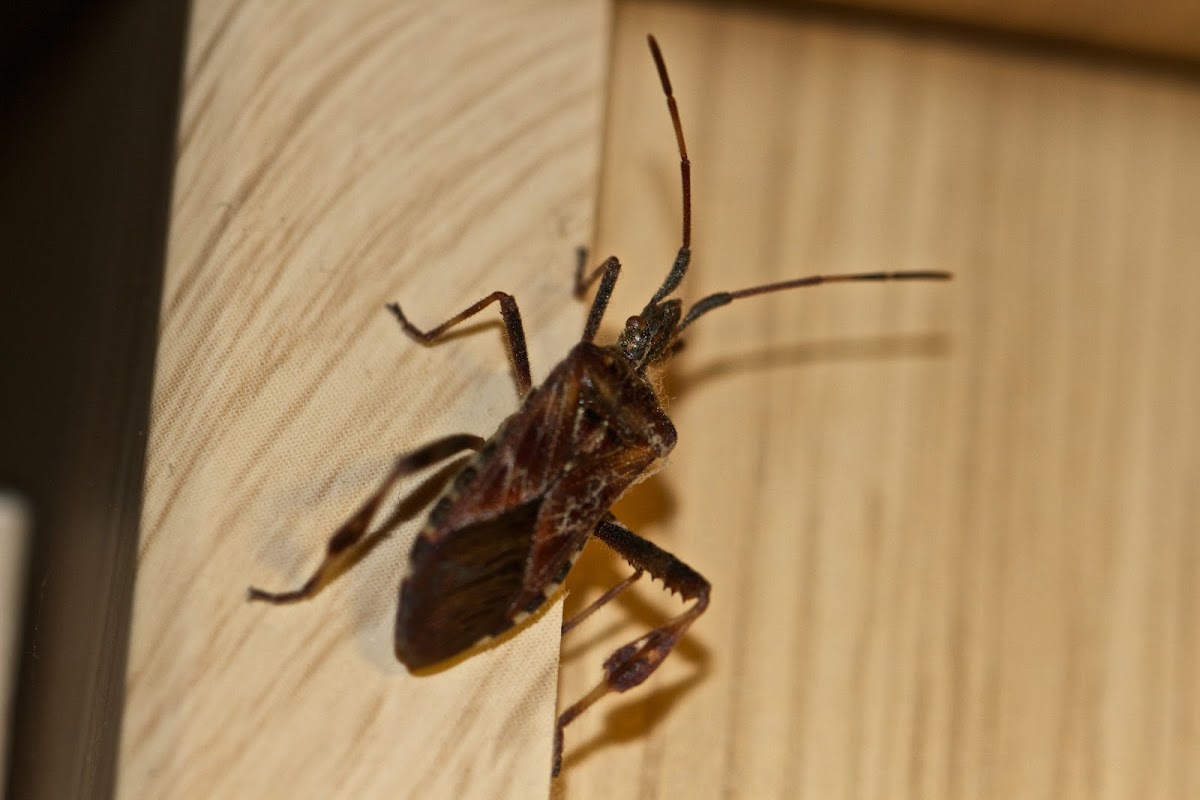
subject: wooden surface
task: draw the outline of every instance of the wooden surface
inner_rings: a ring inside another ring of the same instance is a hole
[[[619,516],[713,580],[713,607],[646,687],[604,702],[569,729],[561,797],[1191,798],[1200,795],[1200,600],[1195,488],[1200,479],[1196,300],[1200,299],[1200,83],[1150,70],[821,19],[676,6],[618,6],[606,121],[601,119],[607,7],[532,2],[510,16],[489,5],[195,3],[150,451],[119,786],[122,797],[541,796],[546,793],[559,608],[504,644],[432,677],[412,678],[391,660],[390,625],[412,521],[315,602],[286,610],[245,605],[245,586],[291,587],[314,567],[325,538],[381,477],[394,454],[443,433],[490,431],[516,402],[495,326],[425,351],[401,337],[381,306],[392,299],[432,324],[495,288],[514,291],[522,307],[537,381],[577,338],[584,311],[568,297],[572,247],[589,239],[597,177],[601,196],[593,261],[615,252],[626,265],[607,321],[610,332],[648,299],[678,246],[678,181],[672,136],[643,36],[658,34],[672,71],[695,164],[696,260],[684,297],[803,274],[881,268],[954,270],[954,284],[833,287],[736,303],[699,323],[665,381],[681,440],[667,467],[620,503]],[[605,655],[678,606],[647,582],[563,642],[560,708],[597,680]],[[626,574],[626,567],[595,545],[568,586],[574,609]]]
[[[647,687],[596,707],[568,731],[566,798],[1175,798],[1200,798],[1200,546],[1196,489],[1200,484],[1200,320],[1200,82],[1119,65],[850,24],[674,4],[619,6],[596,256],[618,253],[626,267],[611,310],[610,327],[639,308],[662,278],[678,241],[677,173],[670,127],[643,39],[648,30],[658,35],[671,68],[694,162],[696,213],[695,267],[682,291],[686,297],[809,273],[879,268],[954,270],[952,285],[833,287],[736,303],[699,322],[668,380],[680,441],[666,468],[618,506],[618,515],[712,579],[711,610]],[[604,655],[679,605],[648,584],[564,640],[561,703],[570,702],[596,679]],[[567,612],[627,572],[599,546],[580,563]]]
[[[831,0],[838,4],[917,15],[923,19],[966,23],[987,28],[1014,31],[1073,42],[1097,44],[1122,50],[1187,59],[1194,63],[1200,58],[1200,4],[1193,0],[1056,0],[1052,3],[1041,0]]]
[[[525,319],[536,380],[541,378],[579,335],[584,310],[569,297],[575,247],[590,237],[599,158],[607,7],[600,3],[529,2],[505,9],[485,3],[195,1],[155,390],[118,788],[121,797],[534,797],[548,793],[558,647],[559,604],[514,640],[434,676],[413,678],[394,660],[390,641],[399,581],[418,520],[403,524],[357,568],[311,603],[283,609],[245,603],[248,584],[283,590],[301,582],[318,562],[327,537],[378,483],[397,454],[438,436],[462,431],[489,434],[518,401],[492,311],[479,332],[427,350],[404,338],[383,304],[401,300],[416,323],[431,326],[496,288],[516,292]]]

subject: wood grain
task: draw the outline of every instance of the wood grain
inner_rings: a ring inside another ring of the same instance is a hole
[[[607,8],[601,3],[454,4],[207,2],[195,3],[151,440],[119,787],[121,796],[543,796],[547,790],[559,608],[517,636],[436,676],[411,678],[390,657],[395,590],[415,523],[399,525],[388,542],[315,602],[287,610],[244,605],[245,586],[291,587],[315,565],[325,537],[384,474],[392,456],[438,434],[490,431],[516,402],[495,325],[427,352],[401,337],[381,306],[391,299],[432,324],[495,288],[518,294],[539,379],[576,339],[584,312],[568,298],[572,247],[589,239],[601,131],[606,141],[596,259],[615,252],[625,265],[608,323],[610,332],[654,291],[678,242],[678,187],[672,137],[643,37],[658,34],[672,70],[695,165],[696,259],[685,297],[808,273],[878,268],[955,270],[955,284],[832,288],[743,301],[704,318],[665,380],[681,441],[668,466],[618,505],[619,516],[713,580],[713,606],[647,687],[599,705],[568,730],[564,797],[1190,798],[1200,794],[1200,598],[1194,488],[1200,481],[1196,300],[1200,299],[1200,83],[1147,68],[818,18],[675,5],[619,6],[607,121],[600,120]],[[563,642],[560,708],[597,680],[604,655],[677,607],[656,585],[641,586]],[[592,546],[568,589],[575,609],[626,574],[614,556]]]
[[[1123,62],[1079,61],[1055,53],[805,17],[710,6],[628,4],[618,10],[597,258],[616,252],[625,266],[608,324],[639,308],[665,273],[678,240],[678,177],[670,127],[643,38],[654,31],[670,64],[694,164],[696,264],[682,290],[686,297],[809,273],[881,268],[954,270],[952,285],[841,286],[742,301],[698,323],[667,381],[681,440],[667,467],[618,506],[619,517],[705,574],[714,584],[712,607],[647,687],[598,706],[569,729],[562,795],[568,798],[1192,798],[1200,796],[1200,542],[1198,532],[1200,342],[1200,82]],[[561,703],[571,702],[598,678],[603,656],[679,606],[657,586],[642,585],[564,641]],[[628,572],[612,555],[594,547],[576,572],[568,614]]]
[[[327,537],[384,476],[394,456],[432,438],[461,431],[489,434],[518,401],[494,316],[484,318],[478,332],[427,350],[405,338],[383,305],[399,299],[417,324],[435,324],[496,288],[516,292],[529,335],[535,378],[540,379],[578,336],[585,311],[569,297],[575,247],[590,237],[597,175],[607,8],[598,1],[562,5],[541,0],[501,7],[489,3],[295,2],[201,0],[194,8],[164,298],[120,765],[119,794],[124,797],[534,797],[548,793],[558,647],[559,604],[510,642],[435,675],[413,678],[394,659],[390,640],[399,580],[418,519],[403,524],[358,567],[312,602],[284,609],[245,603],[248,584],[280,589],[297,585],[318,562]],[[429,499],[421,478],[403,487]]]
[[[989,28],[1101,45],[1122,50],[1186,59],[1194,63],[1200,56],[1200,5],[1193,0],[1059,0],[1053,3],[1034,0],[832,0],[831,3],[917,15],[926,19],[970,24]]]

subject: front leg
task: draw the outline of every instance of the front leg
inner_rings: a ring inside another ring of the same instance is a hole
[[[582,298],[589,288],[600,277],[601,284],[590,308],[581,341],[592,342],[597,334],[620,271],[621,266],[616,256],[610,256],[589,274],[585,276],[586,261],[588,254],[587,249],[582,247],[577,250],[577,261],[574,279],[574,292],[577,298]]]
[[[708,607],[711,586],[705,578],[675,556],[636,534],[610,516],[596,527],[595,536],[615,551],[636,570],[633,574],[563,625],[565,632],[637,580],[644,572],[661,581],[670,592],[680,594],[685,601],[694,601],[690,607],[668,622],[620,648],[604,661],[604,678],[581,699],[562,712],[557,721],[554,748],[553,774],[557,775],[561,767],[564,728],[598,700],[610,692],[624,692],[644,682],[663,661],[689,627]]]
[[[514,296],[497,290],[436,327],[423,331],[410,323],[398,303],[392,303],[387,306],[409,336],[424,344],[433,344],[451,328],[476,314],[493,302],[499,303],[506,336],[507,346],[514,370],[518,392],[522,400],[533,387],[524,331],[519,311]]]

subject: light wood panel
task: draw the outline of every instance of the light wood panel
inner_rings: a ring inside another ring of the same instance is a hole
[[[1096,44],[1123,50],[1181,58],[1196,62],[1200,57],[1200,4],[1192,0],[1057,0],[1051,3],[1040,0],[832,0],[837,4],[912,14],[931,20],[966,23],[983,27],[1059,38],[1069,41]]]
[[[403,524],[357,568],[311,603],[283,609],[245,603],[248,584],[281,590],[299,584],[318,562],[327,537],[379,482],[397,454],[442,434],[491,432],[518,401],[495,324],[427,351],[403,336],[383,304],[399,299],[417,324],[435,324],[496,288],[516,292],[524,315],[536,379],[540,379],[578,336],[585,312],[569,297],[575,247],[590,237],[598,157],[608,8],[600,2],[453,3],[198,1],[194,6],[158,362],[119,777],[121,797],[535,797],[548,792],[560,611],[557,604],[519,637],[437,675],[415,678],[394,661],[390,642],[397,588],[418,519]]]
[[[1200,590],[1196,487],[1200,485],[1200,320],[1200,84],[1172,75],[884,29],[710,6],[619,6],[597,257],[616,252],[626,265],[609,324],[640,308],[664,274],[678,241],[678,191],[673,139],[643,37],[658,35],[671,68],[694,161],[696,260],[682,292],[689,297],[802,274],[878,268],[954,270],[951,285],[845,286],[746,300],[698,323],[667,381],[681,440],[666,468],[617,507],[622,518],[713,580],[712,608],[647,687],[596,707],[568,731],[566,798],[1192,798],[1200,796]],[[647,584],[564,641],[561,703],[569,702],[596,679],[603,656],[678,605]],[[567,610],[589,600],[627,571],[598,547],[580,562]]]
[[[885,267],[954,269],[955,284],[832,288],[740,302],[705,319],[665,380],[682,441],[667,467],[620,504],[620,516],[713,579],[714,606],[648,687],[600,705],[569,730],[562,796],[587,797],[1191,797],[1199,794],[1200,644],[1195,531],[1200,370],[1190,350],[1197,337],[1200,96],[1196,83],[1165,74],[822,20],[685,6],[624,6],[617,27],[596,260],[613,251],[626,263],[609,330],[644,303],[667,267],[678,237],[677,172],[669,126],[643,38],[658,33],[673,72],[696,167],[697,254],[686,297],[809,272]],[[400,337],[380,306],[396,298],[434,322],[494,288],[518,293],[539,379],[577,336],[583,310],[568,299],[572,247],[589,239],[600,131],[607,10],[600,4],[457,5],[212,3],[196,3],[166,290],[121,766],[122,796],[541,796],[547,784],[559,609],[505,644],[433,677],[410,678],[389,655],[395,589],[415,524],[409,523],[317,602],[288,610],[245,606],[245,585],[289,586],[308,574],[327,535],[382,475],[393,454],[444,432],[489,432],[516,402],[494,328],[426,352]],[[564,642],[561,706],[591,685],[606,654],[676,606],[645,585]],[[568,601],[576,608],[625,573],[600,546],[588,551]]]

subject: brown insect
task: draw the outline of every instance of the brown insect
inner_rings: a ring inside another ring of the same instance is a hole
[[[280,604],[309,599],[360,559],[372,542],[366,531],[387,493],[402,478],[465,451],[475,451],[434,505],[413,547],[407,574],[401,584],[394,642],[396,657],[412,671],[437,664],[521,623],[556,593],[590,536],[599,538],[633,567],[632,574],[562,626],[565,633],[647,573],[691,604],[684,612],[611,654],[603,664],[604,679],[557,718],[553,771],[560,771],[563,728],[609,691],[623,692],[645,681],[709,604],[710,583],[691,567],[617,522],[609,508],[655,461],[668,455],[677,441],[676,430],[663,409],[647,371],[660,366],[683,344],[680,335],[702,315],[743,297],[832,282],[948,279],[945,272],[880,272],[807,277],[703,297],[684,314],[680,299],[670,297],[686,274],[690,258],[691,228],[690,168],[679,114],[660,49],[652,36],[647,39],[667,102],[679,150],[682,192],[682,243],[666,278],[639,315],[629,318],[614,345],[594,343],[621,267],[613,256],[585,275],[585,252],[580,252],[573,287],[579,297],[600,280],[580,341],[539,387],[533,389],[520,313],[512,295],[496,291],[435,328],[423,331],[411,324],[397,303],[388,306],[408,335],[425,345],[437,342],[447,331],[493,303],[499,304],[521,404],[489,440],[468,433],[445,437],[400,457],[378,490],[330,538],[325,559],[300,589],[277,594],[251,588],[248,598]]]

